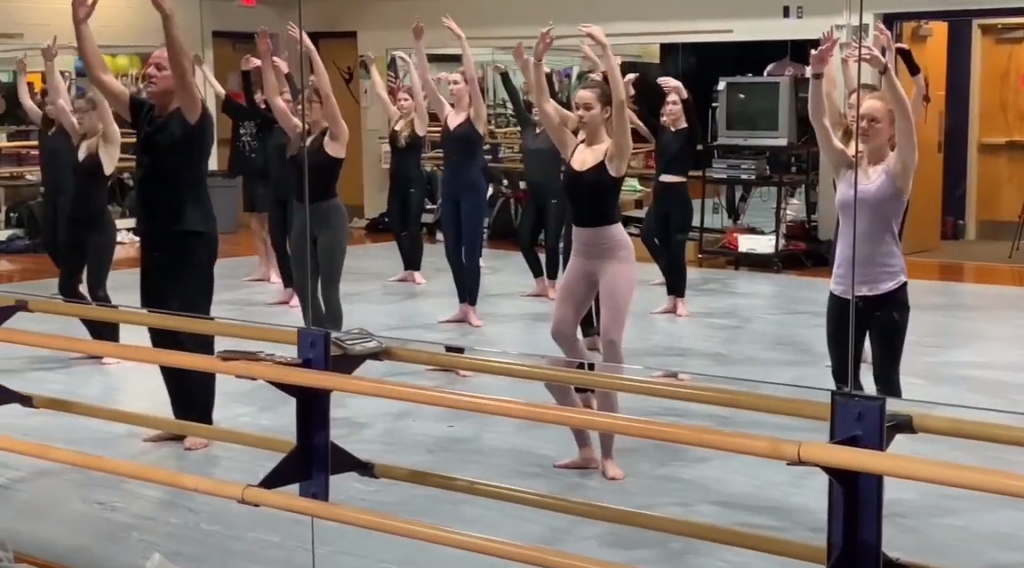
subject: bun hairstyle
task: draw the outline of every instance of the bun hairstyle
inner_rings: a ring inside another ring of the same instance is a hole
[[[397,132],[397,145],[400,147],[405,147],[414,129],[414,121],[411,117],[403,121]],[[413,98],[413,93],[410,86],[404,86],[400,88],[399,92],[405,94],[411,98]]]
[[[606,78],[605,81],[588,80],[581,84],[578,90],[585,90],[592,91],[598,100],[598,103],[603,107],[610,107],[612,103],[612,98],[611,91]]]

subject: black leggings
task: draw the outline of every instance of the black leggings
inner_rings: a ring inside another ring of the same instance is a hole
[[[61,257],[59,268],[58,291],[64,299],[75,303],[94,304],[106,307],[114,307],[107,290],[107,281],[111,268],[117,242],[117,230],[113,219],[108,213],[86,224],[72,221],[64,235],[64,242],[60,245]],[[80,320],[93,340],[119,342],[119,324],[92,320]],[[86,274],[87,298],[80,289],[84,271]]]
[[[482,255],[484,225],[487,212],[487,188],[482,169],[471,166],[461,166],[444,170],[441,205],[440,223],[443,234],[445,253],[455,285],[460,305],[477,306],[481,280],[480,260]]]
[[[559,273],[559,243],[565,222],[566,210],[561,187],[557,184],[530,183],[527,187],[528,192],[523,206],[518,226],[518,244],[534,279],[545,278],[549,281],[556,281]],[[542,230],[544,234],[545,262],[543,267],[536,249]]]
[[[673,182],[655,181],[652,202],[645,215],[641,233],[641,239],[652,258],[658,266],[665,280],[667,295],[680,299],[685,298],[687,282],[686,248],[693,222],[694,210],[686,182]]]
[[[216,233],[182,231],[140,233],[140,295],[142,308],[208,319],[210,317],[214,288],[214,269],[218,252],[218,237]],[[215,397],[215,374],[161,366],[161,372],[170,401],[173,415],[176,419],[209,425],[213,423],[213,413]],[[214,337],[205,335],[149,328],[152,347],[157,348],[213,356],[215,352]]]
[[[601,317],[600,310],[600,296],[596,295],[593,303],[584,315],[580,322],[580,329],[583,337],[588,338],[597,337],[599,333]],[[571,214],[567,207],[563,235],[562,252],[563,270],[567,267],[571,255],[572,243],[572,231]]]
[[[288,243],[292,221],[292,200],[288,198],[282,199],[276,197],[268,201],[268,232],[271,246],[276,258],[277,267],[281,277],[283,288],[288,289],[294,289],[294,280]]]
[[[877,393],[882,396],[902,398],[900,368],[909,321],[910,309],[907,282],[894,289],[878,295],[857,297],[852,301],[830,293],[827,304],[826,325],[827,342],[833,379],[837,388],[843,390],[850,388],[855,391],[864,391],[859,371],[866,336],[870,338],[872,353],[872,370]],[[850,352],[850,317],[854,317],[853,338],[853,353]],[[849,373],[851,361],[855,370],[852,380]]]
[[[67,230],[67,206],[47,199],[43,199],[36,210],[40,224],[40,239],[47,255],[55,267],[59,269],[61,264],[60,258],[61,254],[61,248],[68,240],[65,234]]]
[[[395,239],[403,266],[403,271],[412,272],[420,272],[422,265],[423,249],[422,226],[421,226],[426,196],[425,179],[419,170],[416,179],[391,178],[387,199],[387,215],[389,227]]]

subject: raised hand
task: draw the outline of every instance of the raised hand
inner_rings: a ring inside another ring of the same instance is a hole
[[[412,60],[409,55],[401,51],[396,51],[391,54],[397,59],[401,61],[405,64],[409,66],[413,65]]]
[[[830,29],[821,36],[819,47],[813,50],[810,55],[810,65],[812,73],[822,73],[827,67],[838,44],[838,40]]]
[[[535,61],[543,61],[544,57],[554,43],[553,24],[549,24],[548,26],[542,29],[535,44],[533,55]]]
[[[466,39],[466,37],[464,33],[450,16],[444,16],[442,19],[442,23],[453,35],[456,39],[462,41]]]
[[[240,65],[240,69],[243,71],[251,71],[259,66],[260,61],[247,54],[242,59]]]
[[[294,40],[308,50],[313,50],[314,46],[308,35],[295,24],[290,21],[287,26],[287,32]]]
[[[886,67],[887,61],[875,47],[871,45],[861,43],[857,48],[857,56],[856,61],[865,64],[874,69],[879,71]],[[880,40],[885,41],[884,38]]]
[[[24,75],[27,73],[27,69],[26,56],[22,55],[21,57],[18,57],[15,63],[16,67],[16,70],[19,75]]]
[[[632,84],[639,77],[638,73],[628,73],[623,79],[623,83],[627,85],[627,86]]]
[[[525,47],[523,42],[518,42],[515,47],[513,51],[513,58],[517,63],[525,60],[527,56]]]
[[[169,16],[172,12],[169,1],[167,0],[150,0],[152,5],[157,12],[163,17]]]
[[[54,36],[52,40],[41,47],[41,54],[44,61],[49,63],[55,61],[58,54],[56,43],[57,43],[57,36]]]
[[[588,24],[581,24],[577,29],[595,44],[603,48],[608,46],[608,40],[604,30],[599,26]]]
[[[269,30],[262,26],[258,31],[256,37],[256,43],[257,51],[261,58],[265,56],[269,56],[273,52],[273,47]]]
[[[202,67],[204,64],[204,59],[202,55],[198,53],[194,53],[192,57],[193,64],[197,67]],[[244,69],[244,65],[242,68]]]
[[[376,59],[375,55],[369,52],[361,55],[360,58],[366,63],[367,67],[371,67],[375,65]]]
[[[878,43],[881,43],[881,47],[883,47],[890,51],[894,50],[894,41],[890,31],[886,28],[882,22],[876,22],[875,27],[875,32],[874,36],[875,42],[875,47],[878,48]]]
[[[412,31],[413,39],[418,42],[423,40],[425,33],[425,29],[423,24],[417,18],[412,27]]]
[[[72,0],[73,22],[77,25],[81,25],[87,23],[95,11],[98,0]]]
[[[274,68],[282,74],[286,74],[289,73],[289,67],[287,62],[283,59],[279,57],[272,57],[272,64]]]
[[[671,77],[659,77],[656,83],[668,94],[673,93],[682,94],[685,90],[681,82]]]

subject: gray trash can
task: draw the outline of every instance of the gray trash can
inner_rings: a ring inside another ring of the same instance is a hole
[[[231,179],[222,173],[211,173],[208,178],[208,186],[217,224],[218,234],[227,234],[236,233],[239,227],[242,204],[241,178]]]

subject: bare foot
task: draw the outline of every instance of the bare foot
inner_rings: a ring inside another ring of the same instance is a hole
[[[286,305],[290,303],[295,297],[294,291],[290,289],[283,289],[273,298],[268,302],[268,305]]]
[[[654,286],[660,286],[665,284],[666,283],[664,278],[659,278],[649,282],[649,285]]]
[[[692,379],[690,376],[684,373],[679,372],[675,371],[657,371],[650,376],[653,378],[668,379],[683,382],[687,382]]]
[[[145,443],[158,443],[182,441],[186,439],[186,437],[181,435],[167,432],[158,432],[142,438]]]
[[[587,392],[583,393],[577,393],[582,406],[587,409],[592,410],[596,410],[596,402],[595,393],[591,392]]]
[[[438,323],[468,323],[468,309],[464,306],[460,306],[456,313],[449,317],[438,320]]]
[[[426,369],[427,371],[436,372],[450,372],[455,374],[460,377],[466,378],[467,377],[471,377],[472,373],[467,371],[452,369],[437,367],[431,367]]]
[[[115,365],[123,362],[119,359],[108,357],[104,357],[100,359],[101,365]]]
[[[242,279],[245,282],[263,282],[269,280],[269,274],[265,272],[257,272],[253,274]]]
[[[593,450],[588,448],[580,451],[577,457],[556,462],[553,467],[557,469],[582,470],[589,470],[598,469],[602,466],[600,460],[593,454]]]
[[[674,314],[678,317],[689,317],[690,313],[687,309],[683,301],[677,299],[675,303],[675,307]]]
[[[613,459],[602,459],[600,466],[601,471],[605,479],[614,481],[623,480],[625,476],[624,472],[619,468]]]
[[[276,270],[272,270],[269,275],[268,281],[272,284],[279,284],[282,282],[280,274]]]
[[[549,291],[546,285],[537,285],[528,292],[522,294],[521,297],[547,297],[549,292]]]
[[[183,446],[185,451],[196,451],[206,449],[210,444],[209,440],[192,436],[189,436],[183,439]]]
[[[294,295],[288,303],[289,307],[294,308],[298,308],[300,307],[300,303],[297,295]]]
[[[597,336],[588,337],[583,339],[584,346],[587,351],[595,352],[600,353],[601,349],[600,338]]]
[[[423,285],[427,283],[426,279],[422,275],[420,272],[412,272],[412,282],[417,285]]]
[[[546,296],[548,300],[552,300],[552,301],[556,299],[556,287],[552,285],[547,286],[547,291]]]
[[[674,299],[671,299],[661,306],[651,311],[650,313],[658,315],[663,314],[676,314],[676,303]]]
[[[402,282],[410,282],[412,277],[411,273],[407,271],[403,271],[397,275],[390,278],[386,281],[395,283]]]
[[[475,309],[471,309],[467,312],[466,319],[467,323],[472,327],[478,328],[483,327],[484,323],[478,316]]]

